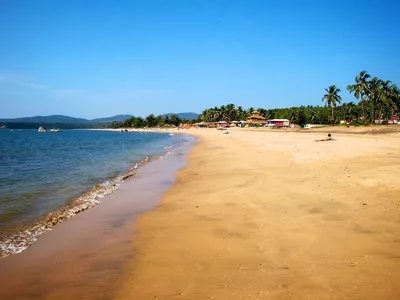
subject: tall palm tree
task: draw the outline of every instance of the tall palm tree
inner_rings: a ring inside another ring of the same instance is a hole
[[[240,120],[245,120],[247,116],[246,113],[246,112],[243,108],[242,106],[238,106],[237,108],[238,118]]]
[[[388,109],[392,109],[394,105],[393,104],[391,94],[392,96],[392,89],[391,85],[392,85],[390,80],[381,80],[378,102],[379,106],[379,117],[382,118],[382,110],[386,108]]]
[[[338,103],[339,104],[340,104],[342,97],[338,94],[342,91],[335,86],[336,85],[332,85],[327,89],[324,90],[328,93],[324,95],[322,99],[326,104],[326,106],[330,106],[331,108],[331,117],[332,123],[334,126],[334,109]]]
[[[236,119],[236,108],[234,104],[229,104],[225,106],[225,117],[228,122],[232,121]]]
[[[397,86],[396,84],[393,84],[392,83],[390,96],[392,104],[392,118],[394,118],[396,112],[397,115],[398,114],[400,109],[400,90]]]
[[[355,77],[355,79],[356,83],[352,85],[347,85],[347,90],[357,98],[360,102],[362,107],[362,112],[363,120],[365,123],[365,118],[364,101],[365,101],[364,97],[366,94],[368,90],[368,80],[371,76],[365,71],[361,71],[359,75]]]
[[[400,91],[399,91],[398,87],[389,80],[381,80],[381,84],[379,92],[380,95],[378,99],[379,100],[380,108],[380,112],[379,114],[382,118],[382,110],[384,110],[388,113],[385,114],[392,119],[392,123],[394,120],[395,114],[397,114],[399,110]]]
[[[357,106],[352,102],[348,102],[347,105],[346,112],[349,118],[349,119],[353,120],[354,118],[358,120],[359,115],[358,117]]]
[[[376,77],[374,77],[368,82],[367,87],[367,95],[372,105],[372,109],[371,120],[374,124],[375,123],[376,117],[376,111],[378,106],[380,106],[382,99],[381,101],[382,93],[382,80]]]

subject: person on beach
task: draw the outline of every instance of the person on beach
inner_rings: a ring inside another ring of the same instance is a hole
[[[328,141],[332,141],[335,139],[333,139],[331,134],[329,132],[328,134],[328,138],[319,140],[314,140],[317,142]]]

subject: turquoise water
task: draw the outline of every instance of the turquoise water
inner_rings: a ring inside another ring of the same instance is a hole
[[[3,251],[3,255],[21,251],[35,241],[37,235],[49,229],[54,225],[74,214],[93,206],[104,196],[116,189],[123,178],[123,174],[132,175],[137,167],[150,158],[159,156],[184,142],[186,136],[172,135],[165,133],[121,132],[82,130],[67,130],[53,133],[47,132],[40,133],[35,130],[0,130],[0,252]]]

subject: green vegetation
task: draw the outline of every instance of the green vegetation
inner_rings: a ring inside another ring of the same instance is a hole
[[[325,89],[327,93],[323,96],[322,101],[325,101],[327,106],[331,108],[331,119],[333,126],[335,123],[334,112],[337,105],[338,103],[339,105],[341,101],[341,97],[339,94],[341,90],[336,87],[335,85],[331,85],[328,89]]]
[[[394,118],[399,117],[400,105],[400,89],[389,80],[383,80],[376,77],[372,78],[365,70],[355,77],[355,83],[347,86],[347,90],[358,100],[358,104],[351,102],[341,104],[342,97],[340,96],[341,90],[334,85],[328,87],[322,99],[326,106],[302,106],[298,107],[269,109],[257,108],[261,115],[268,119],[287,119],[292,123],[300,125],[309,124],[339,124],[341,119],[351,121],[350,125],[358,126],[373,123],[377,120],[382,124],[393,123]],[[115,120],[111,123],[90,122],[84,123],[38,123],[18,122],[9,123],[4,120],[2,124],[9,128],[28,128],[37,129],[38,127],[70,129],[79,128],[99,128],[107,126],[113,128],[132,127],[137,128],[161,126],[178,126],[182,123],[230,121],[237,121],[246,120],[255,109],[251,107],[247,109],[232,104],[205,109],[196,119],[186,120],[179,116],[192,116],[196,114],[188,113],[179,115],[175,114],[157,115],[151,114],[144,118],[132,116],[124,121]]]
[[[309,123],[314,124],[335,124],[340,123],[340,120],[351,120],[356,125],[364,125],[370,123],[375,123],[375,120],[383,120],[382,124],[389,123],[387,122],[398,115],[400,110],[400,90],[396,85],[387,80],[382,80],[376,77],[372,78],[366,71],[362,71],[355,79],[355,84],[347,86],[347,90],[359,100],[358,104],[351,102],[340,105],[342,98],[340,95],[341,90],[334,85],[325,89],[326,93],[322,98],[326,105],[325,107],[317,106],[305,106],[276,109],[268,109],[258,108],[257,110],[266,118],[289,119],[291,123],[302,125]],[[232,103],[218,107],[210,108],[203,111],[199,117],[199,121],[212,122],[220,121],[245,120],[255,108],[244,109],[240,106],[236,107]]]
[[[370,123],[375,123],[375,120],[382,120],[381,124],[386,124],[400,113],[400,91],[396,85],[387,80],[382,80],[376,77],[372,78],[365,70],[355,77],[355,84],[347,86],[347,90],[358,99],[358,104],[351,102],[341,104],[342,97],[340,96],[341,90],[334,85],[332,85],[325,89],[326,93],[322,99],[326,105],[324,106],[302,106],[298,107],[269,109],[257,108],[257,109],[266,119],[287,119],[291,122],[300,125],[309,124],[338,124],[342,120],[351,120],[350,125],[358,126]],[[229,104],[206,109],[201,113],[197,119],[189,121],[187,123],[203,122],[234,121],[246,120],[256,108],[252,107],[247,109],[233,104]],[[110,126],[114,128],[127,127],[134,127],[138,128],[171,125],[177,126],[181,123],[186,123],[176,115],[168,116],[155,116],[152,114],[145,118],[133,117],[122,123],[118,122],[113,122]]]
[[[178,126],[182,123],[195,123],[197,120],[185,120],[180,118],[177,114],[167,115],[162,116],[162,115],[155,116],[154,114],[149,114],[146,118],[138,117],[133,117],[129,118],[123,122],[113,121],[110,125],[111,128],[121,128],[125,127],[142,128],[146,127],[167,126]]]

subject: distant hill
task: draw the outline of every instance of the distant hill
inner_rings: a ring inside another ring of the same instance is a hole
[[[6,128],[23,129],[35,129],[41,126],[48,128],[73,129],[82,128],[95,128],[107,126],[107,125],[114,121],[123,122],[129,118],[133,116],[125,114],[123,115],[118,115],[110,117],[100,118],[90,120],[82,118],[77,118],[61,115],[40,116],[28,117],[9,119],[0,119],[0,126],[5,126]],[[177,113],[178,117],[182,119],[189,120],[196,119],[199,115],[195,113],[188,112],[186,113]],[[169,113],[162,116],[169,116],[173,115],[173,113]]]
[[[198,118],[199,114],[191,112],[184,112],[182,113],[176,113],[177,116],[181,119],[188,120],[192,120]],[[164,114],[163,116],[171,116],[175,113],[166,113],[168,114]]]
[[[0,123],[59,123],[74,124],[97,123],[109,123],[113,121],[117,121],[122,122],[133,116],[131,115],[118,115],[111,117],[99,118],[90,120],[82,118],[77,118],[61,115],[51,115],[47,116],[40,116],[28,117],[9,119],[0,119]]]
[[[88,120],[81,118],[77,118],[61,115],[52,115],[48,116],[40,116],[28,117],[9,119],[0,119],[0,122],[5,123],[67,123],[71,124],[82,123],[86,123],[89,121]]]
[[[89,120],[89,122],[94,123],[109,123],[114,121],[123,122],[127,119],[132,117],[132,115],[115,115],[117,116],[110,117],[100,118]]]

